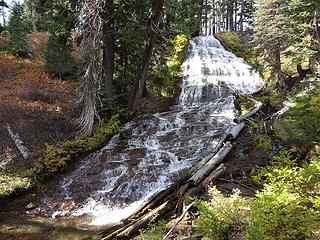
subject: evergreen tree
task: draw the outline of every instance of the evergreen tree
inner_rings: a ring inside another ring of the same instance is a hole
[[[10,34],[9,46],[10,52],[11,50],[13,54],[15,54],[19,56],[26,56],[27,54],[27,35],[23,19],[23,9],[22,5],[16,2],[15,1],[12,7],[10,16],[8,24],[8,30]]]
[[[38,8],[43,10],[42,15],[44,19],[48,20],[45,27],[47,27],[51,35],[46,46],[44,55],[45,61],[45,66],[47,71],[61,78],[63,78],[74,71],[74,62],[69,50],[68,44],[67,44],[71,34],[71,30],[75,27],[75,17],[74,13],[75,9],[75,1],[70,1],[66,0],[64,1],[43,1],[36,2],[39,4],[44,4]]]
[[[257,8],[255,15],[254,40],[257,52],[260,56],[265,62],[265,65],[271,67],[272,72],[274,76],[279,82],[281,88],[285,88],[284,77],[281,68],[281,52],[285,50],[288,46],[288,40],[292,29],[287,17],[288,6],[286,0],[259,0]]]
[[[51,35],[46,45],[45,51],[44,53],[44,57],[46,61],[45,63],[45,67],[47,71],[57,76],[61,79],[73,72],[74,68],[73,60],[69,52],[69,50],[66,43],[66,40],[62,37]]]

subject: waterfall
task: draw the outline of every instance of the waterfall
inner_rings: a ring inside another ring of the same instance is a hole
[[[211,152],[227,130],[235,124],[233,120],[237,114],[234,103],[236,93],[246,94],[258,91],[264,84],[258,73],[252,70],[244,60],[225,50],[219,41],[211,36],[200,36],[191,40],[189,50],[189,56],[182,65],[183,79],[180,96],[177,104],[168,112],[140,116],[123,126],[119,131],[104,148],[79,162],[75,170],[63,178],[53,193],[49,193],[43,198],[44,212],[55,218],[78,218],[92,225],[102,225],[117,222],[129,216],[144,202],[149,198],[160,191],[167,188],[186,174],[189,169]]]

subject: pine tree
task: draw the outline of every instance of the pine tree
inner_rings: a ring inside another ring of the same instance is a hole
[[[18,55],[19,56],[26,56],[27,54],[27,35],[24,24],[23,17],[23,9],[22,5],[16,2],[14,2],[14,4],[11,10],[11,13],[8,24],[8,30],[10,34],[9,47],[10,51],[14,54]]]
[[[288,40],[292,29],[287,17],[287,4],[286,0],[259,0],[255,16],[254,39],[255,44],[257,52],[260,56],[271,69],[274,76],[278,81],[281,88],[285,88],[284,77],[281,68],[281,52],[285,50],[288,46]]]

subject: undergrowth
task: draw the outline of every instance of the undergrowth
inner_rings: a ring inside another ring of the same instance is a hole
[[[258,183],[263,184],[262,190],[258,191],[254,199],[249,199],[241,196],[237,191],[229,197],[225,197],[217,189],[213,188],[210,192],[211,200],[208,202],[197,200],[196,203],[200,212],[200,216],[197,222],[197,229],[207,239],[226,239],[238,233],[243,234],[244,238],[250,240],[270,240],[275,239],[279,240],[302,239],[320,237],[319,232],[320,223],[319,219],[320,215],[320,161],[319,157],[299,167],[288,151],[284,151],[272,160],[272,165],[259,169],[255,179]]]

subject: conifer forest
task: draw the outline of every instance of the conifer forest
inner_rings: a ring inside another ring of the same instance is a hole
[[[320,240],[320,0],[77,0],[0,0],[0,240],[201,240]]]

